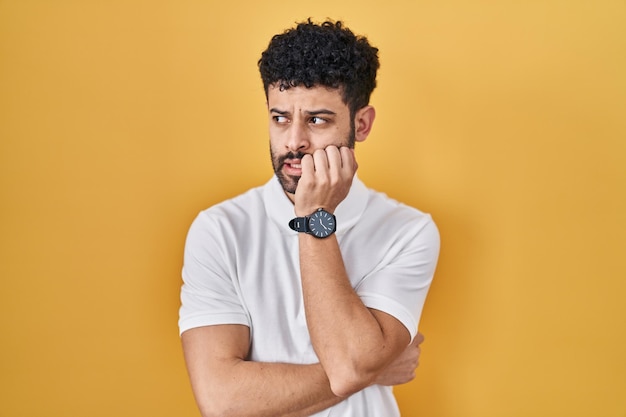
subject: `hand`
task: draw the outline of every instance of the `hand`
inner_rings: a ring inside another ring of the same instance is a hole
[[[389,386],[407,383],[415,378],[415,371],[419,363],[419,357],[421,352],[420,345],[424,340],[424,336],[420,333],[418,333],[410,345],[391,363],[387,367],[377,378],[374,383],[376,384]]]
[[[312,154],[305,155],[301,160],[302,172],[295,194],[295,211],[298,216],[309,215],[320,207],[330,212],[333,213],[340,202],[344,200],[348,193],[355,173],[358,167],[354,154],[354,150],[344,146],[340,148],[329,146],[325,149],[318,149]]]

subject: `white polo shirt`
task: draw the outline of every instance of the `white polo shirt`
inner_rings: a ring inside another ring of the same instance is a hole
[[[284,193],[277,178],[273,177],[268,183],[201,212],[190,227],[185,249],[179,325],[180,333],[195,327],[223,324],[240,324],[250,327],[251,341],[250,360],[256,361],[307,364],[319,362],[312,345],[306,323],[300,277],[298,246],[298,233],[289,228],[288,223],[294,216],[294,206]],[[353,287],[365,305],[388,313],[403,323],[413,338],[416,334],[423,306],[435,269],[439,251],[439,236],[436,226],[429,215],[395,201],[382,194],[369,189],[355,176],[350,192],[334,213],[337,219],[337,236],[346,269]],[[373,417],[400,416],[391,387],[373,385],[314,416]]]

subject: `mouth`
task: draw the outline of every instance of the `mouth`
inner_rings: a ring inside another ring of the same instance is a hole
[[[302,174],[302,159],[306,154],[302,152],[288,152],[278,157],[273,154],[272,155],[274,169],[277,174],[292,178],[292,180],[297,181]]]
[[[301,161],[298,159],[294,159],[292,160],[285,160],[283,164],[284,169],[287,174],[290,175],[294,175],[298,176],[301,175],[301,167],[302,169]]]

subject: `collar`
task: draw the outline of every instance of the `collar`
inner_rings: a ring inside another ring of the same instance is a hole
[[[294,234],[298,233],[289,228],[288,224],[291,219],[295,217],[294,205],[284,192],[277,177],[274,175],[271,180],[267,182],[263,188],[263,198],[267,216],[286,234]],[[346,232],[356,224],[365,210],[368,199],[368,190],[362,181],[355,175],[349,192],[347,196],[338,206],[334,213],[337,220],[337,229],[336,234],[340,235]]]

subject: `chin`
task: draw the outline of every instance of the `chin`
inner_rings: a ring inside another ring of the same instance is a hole
[[[278,179],[284,191],[289,194],[295,194],[297,188],[298,182],[300,177],[294,177],[286,175],[281,172],[275,172]]]

